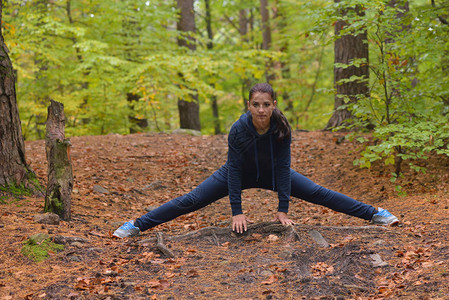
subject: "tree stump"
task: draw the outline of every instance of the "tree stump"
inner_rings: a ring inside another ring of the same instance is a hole
[[[62,103],[51,100],[51,104],[48,108],[48,113],[46,125],[46,152],[48,164],[48,182],[45,200],[45,212],[52,212],[58,214],[62,220],[71,220],[71,196],[73,185],[73,180],[72,167],[70,157],[70,141],[66,139],[64,134],[65,122],[64,107]]]

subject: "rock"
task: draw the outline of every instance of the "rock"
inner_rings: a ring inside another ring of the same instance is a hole
[[[311,230],[309,233],[309,234],[316,243],[320,246],[324,248],[326,248],[330,247],[329,243],[325,240],[323,236],[316,230]]]
[[[94,252],[101,253],[105,251],[104,249],[97,247],[93,247],[86,250],[89,252]]]
[[[201,136],[201,132],[196,130],[190,129],[184,129],[180,128],[172,131],[173,134],[185,134],[195,136]]]
[[[60,218],[57,214],[53,213],[46,213],[42,214],[36,215],[34,217],[34,221],[37,223],[41,224],[58,225],[59,225],[60,219]]]
[[[268,270],[264,270],[262,271],[261,271],[260,275],[265,277],[269,277],[273,275],[273,272],[272,272]]]
[[[155,190],[166,188],[166,186],[164,186],[162,181],[158,180],[156,181],[154,181],[149,184],[144,186],[142,189],[143,190],[148,190],[146,189]]]
[[[97,184],[93,186],[93,191],[98,193],[105,194],[109,194],[109,191],[103,187],[99,185],[98,186]]]
[[[116,271],[110,270],[106,270],[104,274],[105,276],[114,277],[118,276],[118,272]]]
[[[81,259],[83,258],[77,255],[71,255],[67,258],[70,260],[74,262],[82,262],[83,259]]]
[[[58,244],[64,244],[83,243],[87,243],[90,242],[86,239],[79,237],[73,237],[59,236],[55,236],[53,239],[54,242]]]
[[[50,238],[51,237],[47,234],[43,233],[37,233],[39,234],[35,234],[29,237],[29,240],[33,242],[35,244],[39,244],[43,242],[45,240]]]
[[[374,242],[373,245],[378,246],[384,245],[385,243],[385,241],[383,240],[378,240]]]
[[[372,261],[372,265],[375,267],[379,267],[388,266],[388,265],[389,264],[382,260],[379,254],[370,254],[370,257]]]

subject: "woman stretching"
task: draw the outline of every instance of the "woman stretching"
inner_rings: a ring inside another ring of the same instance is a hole
[[[324,206],[336,211],[367,220],[375,224],[386,225],[391,225],[399,223],[398,219],[388,211],[365,204],[340,193],[322,187],[290,168],[291,155],[290,151],[291,139],[291,128],[286,118],[276,106],[275,94],[271,86],[266,83],[256,84],[249,92],[248,112],[242,115],[238,121],[234,123],[228,136],[228,158],[226,163],[206,180],[189,193],[174,199],[166,203],[135,220],[126,222],[112,234],[120,238],[138,235],[140,231],[144,231],[182,215],[195,211],[211,203],[229,195],[232,212],[232,230],[241,233],[247,230],[247,220],[242,211],[241,198],[242,189],[257,188],[269,189],[277,192],[279,201],[278,210],[276,220],[283,224],[295,224],[287,215],[291,196]]]

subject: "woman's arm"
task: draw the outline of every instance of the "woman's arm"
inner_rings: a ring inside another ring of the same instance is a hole
[[[291,161],[291,137],[281,142],[279,146],[279,151],[277,154],[277,162],[275,168],[275,172],[277,188],[279,203],[278,208],[278,212],[282,212],[287,213],[288,211],[290,198],[291,188],[291,175],[290,171]]]
[[[230,131],[228,138],[228,189],[232,213],[232,230],[238,233],[242,233],[247,230],[247,219],[242,210],[241,200],[242,180],[242,171],[241,150],[237,142],[237,138],[238,130],[233,126]]]
[[[241,154],[240,156],[241,151],[237,142],[237,136],[238,132],[235,126],[233,126],[230,131],[228,138],[228,161],[227,159],[228,167],[228,190],[232,213],[233,216],[237,215],[242,214],[241,198],[242,182],[242,177]]]

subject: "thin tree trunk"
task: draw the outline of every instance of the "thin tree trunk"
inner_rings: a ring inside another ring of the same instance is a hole
[[[243,43],[248,43],[249,41],[248,36],[248,32],[249,20],[247,16],[247,11],[246,9],[242,9],[240,10],[239,11],[239,32],[242,44]],[[246,111],[248,106],[247,105],[247,94],[249,90],[251,87],[251,80],[248,78],[242,78],[241,87],[241,93],[243,101],[243,106],[242,108],[245,113]]]
[[[183,34],[178,36],[178,45],[181,47],[186,47],[192,51],[196,50],[195,38],[191,35],[196,31],[194,11],[194,0],[177,0],[177,7],[180,11],[179,18],[177,24],[177,30]],[[180,120],[180,127],[184,129],[188,129],[201,130],[199,111],[199,104],[197,92],[194,90],[189,100],[185,99],[178,99],[178,108]],[[183,74],[179,75],[183,78]]]
[[[446,50],[442,56],[441,63],[441,68],[445,77],[447,77],[449,73],[449,51]],[[446,107],[443,113],[445,116],[449,115],[449,96],[447,95],[443,95],[439,97],[442,101],[444,106]],[[449,22],[447,18],[448,14],[444,15],[438,15],[438,18],[441,23],[445,25],[449,25]],[[431,3],[433,8],[435,9],[437,8],[435,2],[435,0],[432,0]]]
[[[335,110],[325,129],[330,129],[345,124],[348,119],[352,118],[352,114],[344,105],[357,102],[357,98],[362,95],[368,97],[369,93],[368,81],[369,76],[368,53],[367,32],[365,31],[356,35],[347,34],[340,37],[340,32],[348,25],[344,20],[338,20],[335,24],[335,36],[338,37],[334,45],[334,63],[350,64],[354,59],[366,59],[366,63],[359,66],[361,67],[351,66],[346,68],[334,67],[334,84],[336,91],[334,102]],[[341,80],[348,79],[352,76],[364,77],[365,81],[358,80],[349,82],[342,83]],[[350,9],[355,9],[358,16],[363,16],[364,14],[360,7]],[[347,14],[348,8],[341,12],[343,17]],[[335,0],[336,4],[341,0]]]
[[[410,25],[406,25],[401,21],[409,11],[409,2],[405,0],[390,0],[388,4],[391,7],[396,10],[396,16],[397,20],[401,25],[397,32],[390,32],[385,42],[388,44],[395,43],[395,34],[400,33],[403,31],[409,31],[411,27]],[[417,79],[412,72],[407,72],[409,73],[399,71],[400,68],[403,68],[402,62],[407,62],[411,67],[403,69],[413,69],[413,65],[414,57],[401,57],[396,53],[390,51],[392,66],[396,68],[397,72],[400,72],[400,81],[401,80],[408,75],[411,81],[411,88],[415,87],[417,83]],[[389,124],[395,122],[395,118],[391,118],[389,112],[391,103],[393,102],[393,98],[401,98],[401,93],[400,89],[396,85],[397,80],[392,79],[390,85],[391,87],[390,96],[386,103],[387,117],[387,121]],[[400,155],[404,153],[404,150],[399,146],[394,148],[396,153],[395,160],[395,172],[398,176],[401,172],[403,159]]]
[[[64,108],[63,104],[51,100],[51,104],[48,108],[48,112],[46,128],[46,152],[48,164],[48,182],[45,200],[45,212],[52,212],[57,214],[64,220],[71,220],[71,194],[73,186],[73,182],[72,167],[70,157],[70,141],[66,139],[64,134],[65,122]]]
[[[286,55],[278,63],[281,70],[282,82],[282,98],[285,104],[284,113],[289,113],[290,117],[295,119],[294,128],[298,128],[298,116],[294,109],[293,104],[293,100],[290,96],[288,92],[289,81],[291,80],[290,60],[289,51],[289,39],[285,39],[280,48],[280,51]],[[279,0],[275,0],[275,8],[274,12],[273,19],[277,20],[277,28],[281,35],[286,28],[287,22],[285,16],[285,9],[282,5]],[[291,121],[290,119],[290,123],[293,124]]]
[[[140,118],[136,115],[135,104],[139,102],[140,97],[137,95],[133,93],[129,92],[128,94],[127,92],[127,103],[131,113],[128,116],[128,121],[129,119],[131,125],[130,128],[130,133],[137,133],[148,127],[149,123],[147,118]]]
[[[268,6],[268,0],[260,0],[260,11],[262,22],[262,34],[263,38],[262,47],[263,50],[270,50],[272,41],[271,32],[269,13]],[[273,71],[272,73],[273,64],[271,60],[269,59],[266,64],[266,70],[265,72],[266,80],[268,83],[272,82],[275,78]]]
[[[210,50],[214,49],[213,48],[213,41],[212,22],[210,4],[210,0],[205,0],[206,12],[206,24],[208,36],[208,40],[207,47]],[[214,94],[211,97],[211,104],[214,122],[214,126],[215,134],[221,134],[220,122],[219,117],[219,112],[218,107],[217,98]],[[211,86],[214,90],[215,88],[215,84],[211,82]]]
[[[316,87],[319,77],[321,69],[322,61],[324,54],[325,45],[324,44],[321,48],[321,50],[318,59],[318,65],[314,81],[312,87],[312,91],[308,101],[304,110],[304,112],[307,112],[314,98],[316,91]]]

